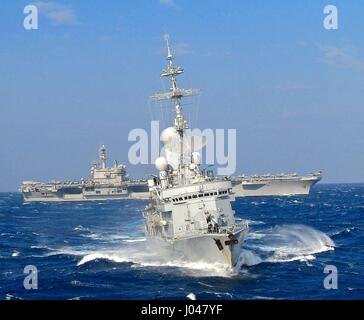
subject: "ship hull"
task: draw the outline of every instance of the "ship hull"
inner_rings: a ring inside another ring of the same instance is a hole
[[[317,183],[321,179],[315,178],[300,178],[296,179],[273,179],[271,180],[267,179],[263,181],[259,180],[255,181],[244,181],[233,186],[233,191],[236,197],[259,196],[278,196],[301,195],[308,195],[310,191],[312,186]]]
[[[27,202],[70,202],[91,201],[114,200],[121,199],[128,199],[132,198],[128,195],[112,195],[84,196],[83,194],[79,195],[67,195],[67,194],[62,197],[56,196],[47,196],[27,195],[23,195],[24,197],[24,201]]]
[[[147,236],[149,244],[155,248],[156,245],[160,250],[168,251],[171,257],[190,262],[203,262],[211,264],[218,264],[233,268],[237,263],[240,257],[241,249],[247,235],[248,229],[243,229],[233,233],[235,238],[238,242],[232,245],[226,244],[230,240],[227,234],[205,234],[196,236],[186,237],[181,239],[169,240],[165,240],[161,238],[149,237]]]
[[[134,185],[130,190],[127,187],[120,190],[118,187],[100,187],[96,188],[92,191],[87,191],[87,188],[74,187],[65,189],[60,189],[56,191],[51,191],[48,189],[39,189],[39,191],[23,191],[22,193],[25,202],[70,202],[93,201],[122,200],[120,199],[147,199],[150,194],[146,185],[142,185],[138,186]]]

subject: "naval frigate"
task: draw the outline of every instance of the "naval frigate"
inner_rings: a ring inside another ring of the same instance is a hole
[[[192,149],[188,142],[185,129],[189,126],[183,115],[181,104],[181,98],[198,94],[198,89],[182,89],[177,86],[177,76],[183,73],[184,69],[174,65],[168,36],[166,36],[168,67],[161,72],[161,77],[166,77],[171,79],[171,87],[168,92],[155,94],[151,98],[156,101],[163,100],[173,100],[175,114],[173,126],[165,129],[161,135],[164,146],[164,156],[156,159],[155,165],[160,174],[148,180],[150,195],[150,201],[144,212],[145,224],[145,231],[148,243],[164,249],[179,257],[188,261],[201,261],[211,263],[218,263],[232,268],[238,264],[241,248],[248,231],[248,223],[244,220],[237,221],[231,203],[235,200],[231,182],[227,179],[215,178],[201,169],[200,154]]]
[[[114,161],[114,165],[109,167],[107,165],[106,149],[103,144],[99,149],[99,162],[94,161],[91,170],[91,175],[90,179],[72,182],[56,182],[44,183],[29,181],[24,181],[19,190],[23,194],[24,202],[56,202],[79,201],[107,200],[131,198],[144,199],[148,198],[149,194],[148,186],[146,180],[139,180],[129,179],[126,174],[125,166]]]
[[[318,172],[303,176],[300,176],[295,173],[294,174],[262,175],[243,176],[233,177],[232,180],[233,190],[236,197],[259,196],[279,196],[302,195],[308,195],[313,185],[314,185],[322,179],[322,172]]]

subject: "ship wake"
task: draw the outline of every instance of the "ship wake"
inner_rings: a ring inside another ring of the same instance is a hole
[[[89,247],[78,250],[74,249],[68,251],[66,248],[52,251],[50,255],[59,254],[75,255],[81,257],[76,265],[80,267],[86,264],[92,263],[96,263],[101,260],[105,260],[117,263],[126,263],[130,264],[132,268],[146,268],[157,269],[159,273],[161,267],[172,269],[192,276],[201,277],[209,277],[213,276],[224,277],[231,277],[240,274],[246,274],[247,268],[263,263],[282,263],[294,261],[306,261],[315,259],[315,255],[325,251],[334,250],[335,245],[331,238],[324,233],[313,228],[303,225],[282,225],[250,232],[239,257],[237,265],[233,269],[223,264],[217,263],[210,263],[202,261],[189,261],[177,256],[171,251],[159,246],[152,246],[143,238],[129,238],[128,241],[121,241],[122,245],[120,246],[105,247],[105,243],[97,249],[93,250]]]
[[[335,244],[329,236],[322,232],[311,227],[303,225],[281,225],[255,232],[251,232],[245,244],[245,248],[241,253],[239,260],[238,268],[244,266],[252,266],[263,262],[272,263],[281,263],[295,261],[303,261],[314,260],[316,254],[335,249]]]
[[[174,255],[171,251],[160,248],[151,249],[151,247],[145,243],[136,241],[137,242],[131,242],[121,248],[110,250],[101,250],[86,254],[83,251],[83,256],[77,265],[81,266],[92,262],[96,262],[100,260],[106,260],[117,263],[130,263],[132,268],[156,268],[159,272],[161,267],[173,269],[177,269],[182,273],[189,274],[187,275],[200,277],[207,276],[213,276],[228,277],[233,274],[233,270],[225,265],[218,263],[209,263],[202,261],[189,261]]]

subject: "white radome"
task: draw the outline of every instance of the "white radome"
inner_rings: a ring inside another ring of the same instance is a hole
[[[192,155],[192,162],[196,165],[200,165],[201,157],[199,152],[193,152]]]
[[[161,134],[161,141],[166,144],[167,143],[174,141],[174,139],[180,138],[179,137],[177,130],[173,127],[169,127],[165,129],[164,129]]]
[[[166,158],[164,157],[160,157],[156,159],[155,164],[156,167],[158,171],[165,171],[168,167],[168,163]]]

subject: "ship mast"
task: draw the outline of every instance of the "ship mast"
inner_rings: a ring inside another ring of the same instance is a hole
[[[184,169],[185,167],[183,154],[183,146],[184,130],[188,128],[188,122],[184,119],[182,111],[181,102],[182,97],[197,95],[200,91],[197,89],[184,89],[178,88],[177,83],[177,76],[183,73],[184,71],[183,67],[174,66],[173,62],[174,58],[173,53],[172,55],[169,39],[169,35],[167,34],[163,37],[166,42],[167,52],[167,57],[168,65],[166,69],[162,70],[161,77],[171,77],[171,87],[169,92],[159,93],[154,94],[151,99],[155,101],[166,100],[173,100],[175,107],[175,112],[174,127],[178,133],[180,138],[180,157],[178,171],[179,183],[182,184],[184,183]]]

